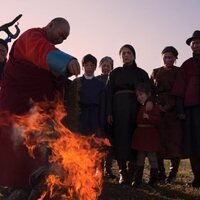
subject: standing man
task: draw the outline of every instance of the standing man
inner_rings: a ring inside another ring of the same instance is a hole
[[[0,111],[4,111],[8,112],[12,115],[13,114],[21,115],[29,111],[33,102],[40,102],[47,99],[52,100],[54,99],[58,89],[55,83],[56,79],[61,76],[66,77],[73,75],[78,75],[80,72],[80,66],[76,58],[57,49],[55,45],[60,44],[65,40],[66,40],[70,33],[70,26],[67,20],[63,18],[55,18],[43,28],[33,28],[26,31],[15,41],[11,49],[8,61],[5,66],[0,93]],[[29,176],[37,167],[41,165],[41,158],[32,159],[29,155],[27,149],[23,143],[23,138],[17,142],[14,138],[14,128],[11,126],[1,128],[0,137],[0,157],[1,161],[0,170],[1,174],[0,179],[0,185],[7,186],[14,188],[24,188],[29,187]]]
[[[178,73],[172,93],[173,94],[181,98],[178,104],[179,117],[185,118],[185,128],[183,136],[183,142],[185,153],[189,156],[194,177],[192,184],[193,187],[200,187],[200,129],[200,125],[199,121],[200,113],[200,31],[196,30],[190,38],[186,40],[186,44],[190,46],[193,52],[193,56],[184,62],[181,67]]]

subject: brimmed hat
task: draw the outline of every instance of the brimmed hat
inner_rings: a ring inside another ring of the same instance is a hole
[[[189,45],[190,45],[191,41],[195,39],[200,39],[200,31],[199,30],[195,30],[197,31],[194,31],[193,35],[191,36],[193,37],[191,37],[186,40],[186,44]]]

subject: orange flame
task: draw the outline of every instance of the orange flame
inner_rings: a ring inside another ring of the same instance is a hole
[[[63,104],[58,101],[52,103],[46,102],[34,107],[29,114],[22,116],[13,116],[13,120],[21,131],[24,138],[24,143],[28,149],[31,156],[34,157],[34,151],[36,148],[45,144],[51,149],[51,155],[49,159],[53,173],[48,175],[46,179],[46,189],[40,196],[39,200],[50,199],[57,199],[66,200],[70,199],[93,200],[98,199],[102,189],[102,160],[105,156],[105,152],[103,151],[103,147],[108,144],[108,140],[101,139],[94,136],[83,136],[77,133],[73,133],[62,124],[62,120],[66,113]]]

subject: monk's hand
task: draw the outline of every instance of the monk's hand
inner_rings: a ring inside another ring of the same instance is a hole
[[[149,114],[145,113],[143,113],[143,118],[145,119],[149,119]]]
[[[72,75],[78,76],[80,73],[80,66],[79,62],[75,59],[73,59],[73,61],[72,59],[68,65],[68,70],[71,76]]]

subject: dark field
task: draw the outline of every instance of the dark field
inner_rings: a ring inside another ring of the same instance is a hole
[[[200,188],[198,189],[193,188],[187,185],[188,182],[192,181],[193,178],[191,170],[189,161],[187,159],[183,160],[182,159],[180,166],[176,181],[175,183],[171,184],[159,184],[157,187],[153,188],[149,186],[145,183],[146,182],[148,181],[149,171],[148,161],[147,163],[146,161],[146,166],[144,174],[144,183],[141,187],[136,189],[124,185],[124,186],[117,184],[117,180],[112,181],[110,180],[105,180],[103,189],[101,197],[98,199],[103,200],[196,200],[200,200]],[[117,174],[118,176],[116,169],[117,171],[117,167],[114,161],[113,170],[116,176]],[[165,162],[166,166],[169,166],[169,162],[167,161]]]
[[[160,184],[154,188],[151,187],[146,184],[147,180],[148,182],[149,171],[149,167],[148,162],[146,162],[146,166],[144,174],[144,184],[139,188],[135,189],[129,186],[125,185],[119,185],[117,181],[119,180],[117,179],[114,180],[105,178],[102,193],[98,200],[200,200],[200,188],[198,189],[193,188],[187,185],[186,183],[190,182],[193,178],[191,171],[190,165],[188,160],[186,159],[187,160],[182,160],[180,166],[176,182],[172,184]],[[113,165],[113,171],[116,176],[118,176],[116,163],[114,160]],[[167,161],[165,162],[166,166],[169,166],[169,162]],[[0,200],[5,200],[7,199],[1,196]]]

